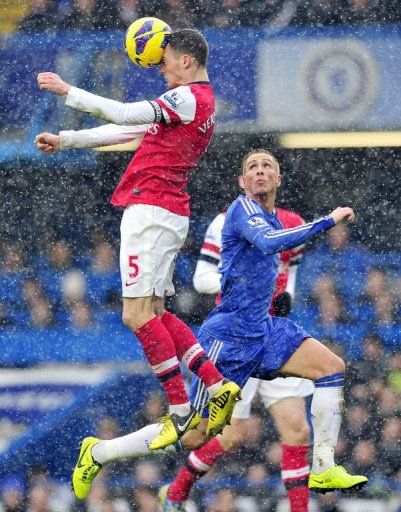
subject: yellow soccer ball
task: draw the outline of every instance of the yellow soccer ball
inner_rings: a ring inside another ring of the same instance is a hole
[[[163,55],[163,51],[169,40],[172,30],[167,24],[158,18],[150,17],[144,17],[133,22],[127,30],[125,41],[125,49],[131,61],[138,66],[146,68],[160,64]]]

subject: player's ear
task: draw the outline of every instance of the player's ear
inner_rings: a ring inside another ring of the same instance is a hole
[[[276,181],[277,185],[277,187],[278,189],[281,185],[282,180],[281,178],[281,174],[278,174],[277,177]]]
[[[241,189],[244,190],[246,189],[246,183],[245,185],[244,175],[240,175],[238,178],[238,182]]]
[[[181,58],[181,61],[184,69],[188,69],[191,65],[193,58],[188,54],[183,54]]]

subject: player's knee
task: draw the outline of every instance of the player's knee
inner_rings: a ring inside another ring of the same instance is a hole
[[[138,313],[134,314],[131,312],[123,310],[122,319],[123,324],[133,332],[137,331],[139,329],[149,321],[154,315],[143,313]]]
[[[287,444],[300,445],[308,445],[310,441],[310,430],[309,426],[306,421],[304,424],[300,425],[298,429],[293,432],[293,442]]]
[[[132,331],[135,332],[139,327],[138,323],[132,315],[127,312],[125,312],[123,311],[122,317],[122,321],[124,325]]]

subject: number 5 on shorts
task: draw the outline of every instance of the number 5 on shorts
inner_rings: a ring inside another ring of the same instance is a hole
[[[132,256],[128,256],[128,265],[130,269],[129,277],[132,279],[138,276],[139,271],[139,267],[136,261],[138,260],[138,256],[134,255],[130,255]]]

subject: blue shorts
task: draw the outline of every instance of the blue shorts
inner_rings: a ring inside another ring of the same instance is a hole
[[[198,338],[200,343],[218,369],[226,378],[235,382],[242,388],[250,377],[266,380],[271,380],[279,376],[277,371],[281,368],[306,338],[311,337],[311,335],[292,321],[286,318],[278,317],[272,317],[272,322],[263,342],[249,344],[249,343],[240,344],[217,339],[205,332],[201,332]],[[191,402],[198,411],[203,411],[203,416],[207,416],[207,411],[204,407],[208,399],[208,393],[206,388],[199,378],[194,377],[191,383],[190,398]]]

